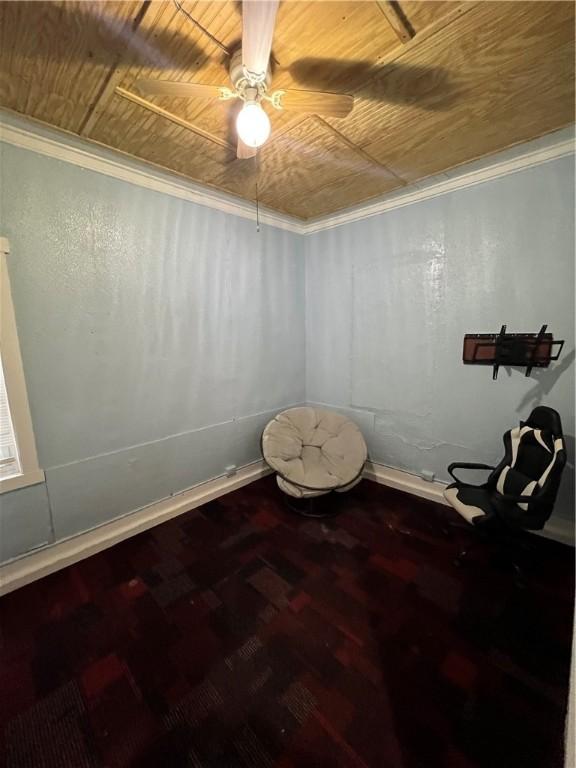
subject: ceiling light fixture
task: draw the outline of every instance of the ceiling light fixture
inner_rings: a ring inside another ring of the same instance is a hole
[[[135,86],[140,95],[181,97],[225,101],[239,99],[245,103],[235,121],[238,136],[236,151],[238,160],[246,160],[256,156],[258,147],[262,146],[269,137],[271,129],[269,117],[261,107],[264,100],[275,110],[340,118],[346,117],[353,108],[354,97],[346,94],[289,89],[271,90],[272,78],[270,62],[276,15],[280,0],[237,0],[242,7],[242,43],[234,49],[230,49],[211,35],[199,22],[183,9],[181,0],[174,0],[176,6],[198,30],[207,36],[227,54],[228,74],[231,86],[176,80],[137,79]],[[143,99],[136,100],[135,95],[118,87],[115,92],[159,114],[159,108]]]
[[[264,144],[269,137],[271,128],[269,117],[263,109],[258,101],[254,100],[246,100],[243,106],[237,117],[236,126],[238,134],[243,143],[249,147],[256,148]]]

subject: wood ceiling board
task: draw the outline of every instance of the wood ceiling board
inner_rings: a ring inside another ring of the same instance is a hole
[[[339,121],[338,129],[372,156],[407,179],[416,179],[544,133],[572,122],[574,117],[573,36],[574,7],[568,3],[535,3],[481,3],[440,37],[436,37],[393,64],[388,74],[374,85],[388,93],[389,102],[407,100],[406,105],[360,99],[350,117]],[[468,158],[450,150],[450,138],[457,144],[466,135]],[[516,113],[516,125],[507,121],[507,112],[511,107]],[[412,78],[412,71],[430,72],[427,76]],[[509,36],[513,24],[519,35]],[[490,116],[488,131],[484,120]]]
[[[274,132],[260,154],[260,200],[272,208],[302,216],[322,215],[382,194],[398,180],[384,178],[378,163],[411,182],[573,123],[573,4],[568,2],[458,3],[401,1],[399,5],[417,34],[406,43],[401,43],[375,2],[285,2],[280,7],[273,51],[279,62],[272,85],[356,93],[356,107],[348,118],[327,120],[349,143],[299,115],[269,110]],[[175,9],[173,2],[151,2],[136,32],[131,27],[142,2],[34,3],[1,3],[0,100],[9,108],[76,133],[95,103],[99,104],[87,136],[200,182],[228,189],[250,200],[254,197],[256,170],[238,163],[227,150],[164,118],[113,95],[116,85],[132,90],[137,77],[191,80],[213,84],[227,83],[227,57],[215,42]],[[234,137],[229,103],[163,98],[153,102],[223,141]],[[183,0],[183,6],[228,48],[240,39],[241,23],[239,2],[195,2]],[[101,94],[112,73],[115,78],[104,99]]]
[[[153,2],[152,7],[139,29],[131,56],[126,57],[130,66],[127,83],[133,77],[145,77],[175,80],[206,80],[216,75],[218,84],[228,82],[227,68],[228,56],[183,13],[179,12],[172,2]],[[203,27],[214,37],[227,48],[231,48],[239,42],[241,31],[241,18],[235,3],[228,0],[223,2],[182,3],[182,7]]]
[[[365,78],[365,73],[377,64],[381,57],[397,48],[400,44],[396,35],[375,2],[283,2],[279,10],[273,52],[279,63],[274,75],[273,88],[284,88],[328,90],[345,93],[351,92]]]
[[[343,90],[344,85],[364,80],[367,71],[376,66],[379,58],[398,46],[398,41],[375,4],[366,2],[308,3],[285,3],[281,6],[276,33],[275,56],[288,61],[295,57],[297,80],[291,71],[277,69],[272,87],[301,87],[311,81],[317,88],[330,87],[334,90]],[[167,69],[140,65],[128,68],[121,82],[122,89],[131,90],[139,77],[193,81],[211,84],[227,84],[226,56],[181,13],[175,13],[172,5],[160,4],[160,12],[149,11],[138,32],[139,47],[149,59],[166,60],[166,51],[172,51],[175,66]],[[223,140],[232,141],[235,132],[231,119],[222,119],[223,109],[221,104],[192,99],[154,97],[153,103]],[[213,34],[232,47],[240,34],[241,24],[237,3],[186,3],[185,8]],[[299,123],[298,116],[267,107],[274,135],[287,127]],[[341,56],[344,51],[348,57],[341,66],[329,65],[323,55]],[[377,24],[379,35],[366,37],[366,30]],[[281,41],[295,39],[296,43],[283,47]],[[217,13],[209,13],[215,4]]]
[[[183,174],[196,181],[207,182],[209,176],[215,175],[234,156],[233,152],[196,135],[190,131],[171,122],[141,107],[118,96],[114,95],[108,107],[105,119],[101,119],[95,127],[91,138],[97,141],[137,157]]]
[[[327,58],[340,57],[345,50],[351,61],[372,64],[382,51],[398,43],[376,6],[369,2],[289,3],[281,4],[278,17],[273,52],[280,65],[275,71],[272,88],[305,87],[306,79],[297,79],[283,65],[315,56]],[[227,85],[229,81],[227,69],[227,58],[181,14],[174,14],[172,5],[168,5],[163,14],[147,16],[155,19],[151,27],[145,19],[137,36],[144,39],[141,49],[150,51],[150,60],[162,57],[155,55],[155,36],[161,33],[164,39],[174,38],[169,46],[175,60],[168,66],[137,66],[128,68],[119,86],[127,90],[134,90],[135,81],[142,77]],[[215,36],[231,47],[241,38],[241,20],[237,2],[185,4],[186,9]],[[199,100],[155,97],[154,104],[175,113],[204,130],[229,139],[229,127],[222,124],[220,106]],[[321,69],[329,77],[321,76],[321,83],[338,81],[336,90],[341,90],[357,76],[357,70],[333,72],[325,61]],[[293,114],[268,108],[273,132],[284,126],[300,122]],[[376,22],[379,32],[377,38],[365,36],[367,25],[373,27]],[[314,86],[318,87],[318,68],[315,64]]]
[[[312,219],[350,207],[350,199],[354,199],[358,204],[375,197],[379,197],[404,187],[403,182],[389,175],[384,168],[372,164],[361,173],[345,175],[335,181],[309,192],[303,198],[290,200],[290,213],[303,219]]]
[[[426,2],[408,0],[401,0],[399,4],[404,14],[417,34],[451,13],[464,4],[461,2],[453,2],[441,0],[434,0]]]
[[[138,33],[138,43],[141,53],[134,65],[126,67],[124,75],[119,84],[121,88],[132,92],[136,91],[136,81],[141,78],[180,81],[192,81],[203,84],[229,86],[228,65],[229,57],[205,35],[183,14],[177,11],[173,3],[157,3],[160,12],[148,16],[150,23],[143,22]],[[150,97],[150,101],[224,140],[230,140],[228,122],[221,117],[227,114],[227,106],[217,101],[168,97]],[[183,6],[195,20],[227,47],[232,47],[239,41],[241,33],[241,18],[236,2],[182,2]]]
[[[142,53],[137,64],[126,68],[119,87],[134,92],[137,78],[146,78],[182,81],[192,81],[204,84],[231,86],[228,71],[229,58],[183,14],[175,11],[173,3],[154,3],[160,7],[160,13],[149,14],[139,29],[138,40]],[[229,116],[235,102],[224,103],[210,100],[167,97],[150,97],[150,101],[162,108],[177,115],[201,129],[231,143],[236,141],[235,129]],[[211,2],[182,3],[184,7],[206,30],[232,50],[238,45],[241,34],[241,19],[238,2]],[[297,117],[266,106],[274,133],[284,126],[298,122]],[[241,105],[237,101],[235,109],[239,109]]]
[[[375,61],[385,51],[398,45],[398,39],[375,2],[349,2],[344,0],[332,2],[282,2],[279,9],[273,47],[273,54],[283,72],[303,57],[344,58],[360,61]]]
[[[319,187],[319,182],[324,186],[351,176],[364,175],[366,179],[378,179],[378,193],[398,186],[399,181],[383,168],[365,158],[358,150],[352,149],[329,129],[314,118],[309,118],[288,131],[261,150],[258,160],[259,168],[258,176],[259,196],[262,202],[272,207],[308,219],[306,203],[308,195]],[[214,185],[242,195],[246,193],[246,188],[251,187],[250,194],[254,194],[255,184],[254,165],[248,165],[243,161],[235,161],[210,180]]]
[[[394,0],[377,0],[377,5],[383,14],[401,42],[407,42],[414,37],[415,32],[413,27],[401,8],[399,3]]]
[[[163,117],[169,121],[186,128],[197,135],[225,148],[233,150],[236,148],[234,144],[223,140],[218,137],[203,131],[193,124],[188,122],[179,116],[161,108],[138,95],[120,88],[115,88],[115,95],[119,96],[140,106],[151,112]]]
[[[1,2],[0,7],[1,44],[0,49],[0,103],[4,106],[76,133],[108,75],[111,57],[122,48],[125,36],[133,18],[139,11],[141,2],[99,2]]]
[[[290,69],[296,81],[295,87],[301,87],[305,84],[314,85],[317,89],[334,90],[342,89],[345,82],[347,91],[361,97],[366,96],[372,100],[379,99],[380,92],[377,87],[374,93],[375,81],[385,76],[390,70],[394,62],[421,45],[429,38],[437,34],[450,25],[458,22],[460,18],[474,7],[475,3],[470,1],[461,3],[433,2],[423,4],[438,6],[439,12],[429,15],[431,22],[428,26],[424,27],[412,38],[404,43],[396,40],[394,44],[381,47],[376,59],[348,58],[346,53],[333,60],[314,57],[303,58],[295,62]],[[412,68],[412,84],[420,73]]]

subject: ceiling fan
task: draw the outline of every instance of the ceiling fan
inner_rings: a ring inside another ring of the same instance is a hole
[[[353,108],[354,100],[352,95],[311,91],[291,90],[280,90],[270,91],[271,77],[269,62],[276,16],[279,0],[245,0],[242,4],[242,46],[231,56],[229,72],[232,87],[208,85],[198,83],[141,79],[134,84],[142,95],[150,95],[217,99],[222,101],[240,99],[244,103],[236,119],[236,127],[238,136],[237,157],[243,159],[253,157],[270,135],[270,120],[261,103],[268,102],[274,109],[336,117],[345,117]]]

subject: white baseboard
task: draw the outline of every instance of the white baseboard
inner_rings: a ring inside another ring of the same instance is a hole
[[[239,469],[232,477],[219,477],[85,532],[14,559],[0,566],[0,596],[8,593],[114,545],[126,539],[270,474],[271,470],[261,460]],[[416,475],[373,462],[368,462],[364,474],[365,479],[448,506],[443,496],[444,483],[426,481]],[[553,518],[539,535],[574,546],[574,530],[568,521]]]
[[[544,530],[534,532],[538,535],[573,547],[576,545],[574,525],[569,521],[562,518],[556,518],[552,517],[546,524]]]
[[[386,486],[402,491],[445,505],[450,506],[442,494],[447,484],[436,481],[431,482],[424,480],[418,476],[374,462],[367,462],[364,474],[365,478]],[[567,520],[552,517],[548,522],[543,530],[534,532],[538,535],[571,546],[575,546],[575,537],[574,526]]]
[[[269,474],[271,470],[261,460],[241,468],[232,476],[222,476],[195,486],[188,490],[130,513],[124,516],[85,532],[14,559],[0,566],[0,595],[6,594],[47,575],[99,552],[137,534],[246,485]]]
[[[450,506],[443,495],[446,484],[435,481],[432,482],[424,480],[418,476],[374,462],[368,461],[365,469],[364,476],[368,479],[383,485],[402,491],[445,505]]]

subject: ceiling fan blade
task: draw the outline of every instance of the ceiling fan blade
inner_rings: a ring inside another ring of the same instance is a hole
[[[267,71],[272,44],[276,15],[279,4],[278,0],[245,0],[242,4],[242,63],[246,71],[254,76],[255,80],[260,82],[264,80]]]
[[[326,90],[339,87],[338,83],[346,83],[346,90],[352,90],[357,97],[394,104],[416,105],[421,108],[432,111],[446,111],[459,100],[462,94],[462,86],[455,81],[454,74],[439,66],[403,63],[396,60],[381,65],[375,62],[315,57],[307,57],[293,62],[288,69],[291,76],[304,87]]]
[[[181,97],[209,98],[222,99],[229,97],[227,93],[232,93],[227,87],[175,81],[166,81],[150,79],[138,79],[134,85],[140,94],[145,95],[151,95]]]
[[[248,159],[256,156],[257,152],[257,149],[248,146],[238,137],[237,146],[237,159]]]
[[[295,112],[310,113],[333,117],[346,117],[354,107],[354,97],[350,95],[311,91],[286,90],[275,92],[280,94],[279,102],[280,108]],[[273,104],[277,101],[274,98],[275,94],[272,94]]]

